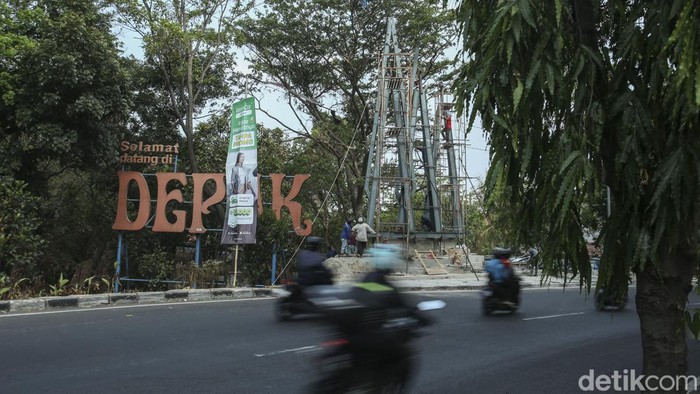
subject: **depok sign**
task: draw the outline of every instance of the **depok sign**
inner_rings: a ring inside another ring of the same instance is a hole
[[[112,228],[118,231],[138,231],[145,227],[151,216],[151,191],[144,175],[134,171],[121,171],[117,173],[119,180],[119,187],[116,216]],[[187,177],[184,173],[156,172],[156,199],[153,232],[184,232],[187,228],[186,218],[187,212],[181,209],[174,209],[168,213],[166,208],[171,202],[184,203],[182,191],[174,186],[178,185],[187,186]],[[211,212],[209,208],[223,200],[226,194],[224,183],[224,173],[196,173],[191,175],[193,194],[189,232],[194,234],[207,232],[201,217]],[[279,221],[282,208],[287,208],[291,216],[294,231],[297,235],[304,236],[311,234],[313,222],[309,219],[301,220],[302,209],[301,204],[293,200],[299,193],[303,184],[310,176],[309,174],[294,175],[291,187],[286,196],[282,194],[282,186],[286,174],[269,174],[272,185],[272,207]],[[130,219],[129,204],[128,191],[133,183],[139,195],[135,218]],[[204,199],[204,189],[206,182],[214,182],[215,193]],[[262,201],[257,199],[257,214],[262,213]],[[168,219],[169,215],[174,216],[174,222]],[[258,181],[261,175],[257,175]]]
[[[151,216],[151,192],[145,177],[142,173],[133,171],[121,171],[117,173],[119,180],[119,193],[117,201],[117,212],[112,229],[120,231],[138,231],[145,227]],[[168,220],[167,205],[174,201],[182,204],[184,200],[182,190],[171,187],[177,184],[183,186],[187,185],[187,177],[184,173],[168,172],[161,172],[156,174],[156,194],[155,217],[152,230],[156,232],[184,232],[187,228],[187,211],[180,209],[174,209],[169,213],[176,219],[173,221]],[[193,234],[205,233],[207,231],[202,222],[202,216],[211,213],[210,208],[223,200],[226,193],[224,186],[224,174],[205,173],[207,174],[192,174],[192,219],[189,225],[189,232]],[[284,174],[270,174],[270,180],[272,184],[272,206],[278,221],[281,217],[283,208],[287,208],[292,219],[292,224],[297,235],[304,236],[311,234],[312,224],[310,219],[301,220],[302,206],[293,199],[298,195],[302,185],[311,176],[307,174],[294,175],[291,188],[286,196],[282,194],[282,183],[287,176]],[[129,216],[128,191],[133,182],[139,194],[136,216],[133,220]],[[204,185],[208,182],[214,182],[215,190],[214,194],[204,200]],[[262,212],[262,203],[258,199],[257,210],[258,214]]]

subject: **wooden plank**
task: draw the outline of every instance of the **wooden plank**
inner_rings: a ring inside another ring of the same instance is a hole
[[[426,272],[428,271],[428,269],[420,255],[421,254],[417,251],[419,250],[414,250],[415,255]]]
[[[446,269],[442,268],[428,268],[427,267],[426,272],[428,275],[436,275],[447,274],[447,273]]]
[[[434,275],[447,274],[446,269],[442,266],[432,250],[426,251],[421,251],[415,250],[415,254],[418,259],[426,272],[426,274],[430,275]],[[432,259],[437,265],[437,267],[432,264],[429,266],[426,264],[421,254],[424,254],[428,255],[426,260],[429,261]]]
[[[446,269],[442,265],[439,260],[435,255],[432,249],[429,251],[437,266],[438,267],[431,268],[432,274],[447,274],[447,273]]]

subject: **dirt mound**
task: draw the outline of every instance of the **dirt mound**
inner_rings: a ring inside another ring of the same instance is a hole
[[[370,258],[366,257],[361,258],[357,257],[333,257],[326,260],[324,264],[334,272],[337,281],[353,281],[359,279],[364,274],[372,270],[374,266],[373,265]]]
[[[357,257],[353,256],[349,257],[333,257],[326,260],[325,265],[333,271],[335,275],[335,280],[339,282],[354,281],[358,280],[366,273],[371,271],[374,267],[371,255],[366,255],[363,257]],[[425,269],[421,263],[415,259],[409,260],[402,260],[398,263],[395,271],[392,276],[401,276],[408,275],[412,276],[423,275],[428,275]],[[448,273],[463,273],[466,271],[464,267],[451,264],[446,259],[440,262]]]

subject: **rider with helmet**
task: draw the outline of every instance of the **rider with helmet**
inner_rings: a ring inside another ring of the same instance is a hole
[[[401,258],[401,248],[396,245],[384,243],[375,245],[371,250],[373,270],[369,272],[357,283],[353,287],[352,291],[353,299],[364,305],[367,309],[376,312],[369,315],[382,319],[404,315],[409,315],[417,319],[422,324],[428,324],[428,319],[408,304],[395,286],[388,280],[387,276],[396,269]],[[374,340],[381,342],[381,346],[397,346],[379,336],[375,336]],[[393,340],[404,340],[394,336]]]
[[[396,289],[387,279],[386,276],[390,274],[396,267],[398,262],[401,257],[401,250],[399,246],[386,243],[378,244],[372,249],[372,256],[371,263],[374,269],[365,275],[359,283],[376,283]]]
[[[493,251],[493,258],[486,262],[485,269],[489,276],[489,287],[493,290],[493,294],[504,303],[509,304],[517,304],[517,296],[519,292],[519,281],[509,260],[511,253],[511,249],[507,248],[496,247]]]
[[[315,236],[310,236],[305,239],[306,248],[300,251],[298,257],[298,283],[303,286],[324,285],[333,284],[333,275],[331,270],[323,264],[326,259],[325,255],[320,251],[322,243],[322,238]]]
[[[325,377],[320,380],[320,390],[314,392],[334,393],[341,392],[356,392],[351,390],[360,386],[363,392],[404,392],[413,374],[415,352],[411,344],[417,328],[426,324],[428,320],[414,307],[405,302],[401,294],[389,281],[387,276],[397,267],[401,257],[401,247],[386,243],[376,245],[369,250],[371,270],[351,288],[347,298],[350,302],[336,309],[329,308],[324,315],[336,330],[343,343],[336,353],[350,355]]]

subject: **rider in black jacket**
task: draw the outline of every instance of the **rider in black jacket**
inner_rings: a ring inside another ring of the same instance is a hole
[[[306,237],[306,249],[299,252],[298,259],[298,283],[303,286],[324,285],[333,284],[333,276],[332,271],[323,264],[327,257],[320,252],[322,241],[321,237],[312,236]]]

